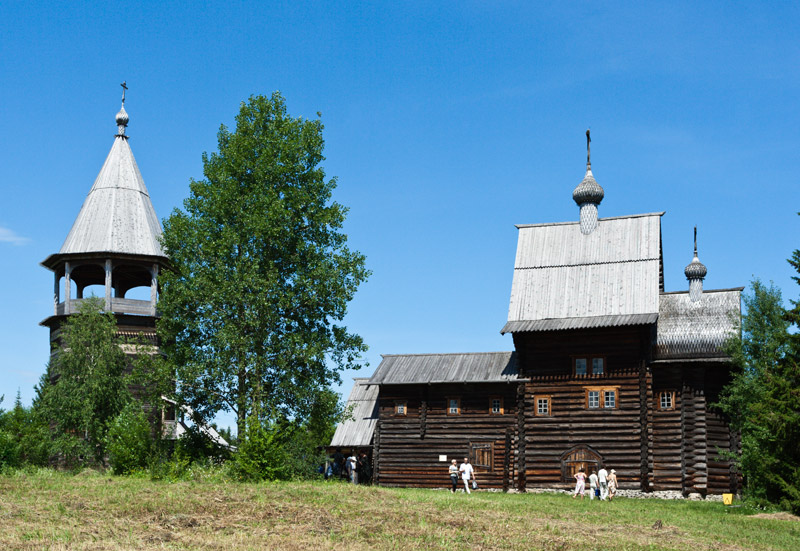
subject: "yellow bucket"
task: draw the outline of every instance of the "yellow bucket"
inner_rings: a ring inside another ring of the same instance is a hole
[[[732,505],[733,498],[733,494],[729,493],[723,493],[722,496],[724,505],[728,506]]]

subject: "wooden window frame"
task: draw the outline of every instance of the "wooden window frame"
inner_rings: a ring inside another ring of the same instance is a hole
[[[461,396],[447,396],[446,399],[446,415],[461,415]],[[452,413],[450,405],[451,400],[457,400],[457,411]]]
[[[540,417],[548,417],[552,416],[552,395],[533,395],[533,405],[534,415]],[[539,400],[547,400],[547,413],[539,413]]]
[[[489,411],[490,415],[504,415],[504,401],[503,397],[496,395],[490,396],[489,401]],[[493,405],[495,400],[499,400],[499,411],[495,413]],[[449,403],[448,408],[449,410]]]
[[[408,408],[407,401],[397,400],[394,403],[394,415],[399,416],[407,416],[408,412]],[[401,413],[400,409],[402,407],[403,411]]]
[[[594,354],[588,355],[575,355],[571,356],[571,361],[572,377],[602,377],[606,375],[608,370],[608,364],[606,358],[607,356]],[[586,374],[578,374],[576,365],[578,359],[582,359],[586,360]],[[593,362],[597,359],[602,360],[603,366],[603,372],[598,374],[593,373]]]
[[[494,441],[470,441],[469,446],[469,451],[468,456],[472,465],[476,470],[479,466],[485,472],[493,472],[493,465],[495,457],[494,452]],[[476,452],[477,449],[484,450],[488,450],[489,460],[488,464],[478,462],[478,456]]]
[[[593,386],[591,387],[584,387],[584,409],[593,411],[612,410],[619,409],[620,399],[619,387],[613,386]],[[598,401],[598,407],[589,407],[589,393],[593,391],[599,392]],[[615,394],[614,407],[606,407],[605,393],[613,391]]]
[[[656,406],[657,410],[662,411],[674,411],[676,408],[676,390],[662,390],[657,393],[656,398]],[[670,397],[670,407],[662,407],[662,397],[666,395]]]

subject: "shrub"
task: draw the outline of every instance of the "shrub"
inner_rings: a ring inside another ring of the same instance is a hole
[[[130,402],[121,413],[110,421],[106,438],[106,446],[110,464],[115,474],[128,474],[138,470],[144,470],[147,466],[154,448],[150,430],[150,425],[139,402]]]

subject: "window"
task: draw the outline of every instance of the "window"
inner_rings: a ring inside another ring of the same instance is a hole
[[[551,414],[550,406],[551,402],[551,396],[534,396],[535,414],[537,416],[550,416]]]
[[[573,372],[575,376],[597,375],[601,375],[605,374],[605,358],[600,356],[583,356],[581,357],[573,357]]]
[[[490,398],[490,414],[501,415],[504,413],[503,398],[494,396]]]
[[[447,397],[447,415],[458,415],[461,413],[460,409],[460,398],[456,397]]]
[[[470,442],[470,461],[474,467],[480,467],[490,471],[492,470],[493,460],[493,442]]]
[[[402,402],[398,401],[399,402],[395,402],[395,414],[398,415],[407,415],[407,403],[403,401]]]
[[[675,407],[675,391],[671,390],[667,391],[662,391],[658,393],[658,410],[673,410]]]
[[[586,395],[585,399],[586,409],[616,409],[618,406],[618,388],[589,387],[585,389]]]

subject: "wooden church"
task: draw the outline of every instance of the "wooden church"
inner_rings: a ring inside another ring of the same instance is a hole
[[[375,481],[384,486],[446,487],[448,461],[469,456],[482,487],[500,489],[571,488],[578,469],[615,468],[621,489],[648,491],[672,490],[703,495],[737,491],[740,479],[722,452],[738,449],[737,436],[711,406],[729,379],[729,361],[724,352],[725,341],[739,330],[741,289],[703,290],[706,268],[695,255],[684,271],[689,283],[687,292],[664,292],[661,222],[663,212],[599,219],[597,211],[605,193],[593,176],[588,153],[586,175],[572,194],[579,208],[579,221],[520,225],[507,324],[500,331],[513,335],[513,352],[386,355],[370,379],[357,379],[352,394],[355,417],[340,424],[330,447],[368,450],[373,456]]]

